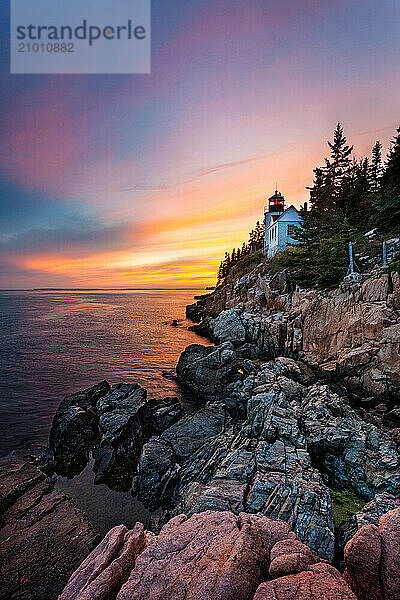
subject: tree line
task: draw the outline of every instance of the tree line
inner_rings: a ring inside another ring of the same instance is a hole
[[[310,210],[302,215],[302,227],[296,228],[293,238],[299,243],[269,259],[274,268],[286,268],[293,282],[302,286],[327,288],[338,284],[344,277],[348,264],[348,242],[352,240],[361,251],[366,251],[366,234],[374,229],[377,239],[400,233],[400,126],[397,130],[386,158],[382,158],[382,144],[378,140],[373,146],[370,157],[358,159],[353,155],[354,147],[347,142],[342,126],[339,122],[334,131],[332,141],[328,141],[329,155],[324,160],[322,165],[314,169],[313,184],[308,188],[310,196]],[[230,269],[243,255],[263,247],[264,227],[257,223],[256,228],[250,233],[249,242],[239,249],[225,255],[218,272],[218,282],[223,281]]]
[[[241,248],[233,249],[231,253],[226,252],[223,260],[219,266],[217,280],[217,284],[220,284],[228,274],[231,268],[243,258],[263,249],[264,231],[264,223],[257,222],[255,228],[250,231],[248,241],[243,243]]]
[[[333,140],[328,142],[329,154],[322,166],[315,168],[313,184],[309,189],[311,210],[303,215],[302,227],[296,229],[294,237],[299,242],[297,246],[287,250],[276,260],[289,269],[293,282],[306,287],[314,286],[323,288],[335,286],[344,278],[348,264],[348,243],[352,240],[362,253],[368,252],[365,234],[374,229],[378,239],[400,231],[400,126],[392,142],[388,155],[384,161],[382,157],[382,144],[378,140],[373,146],[370,157],[358,159],[353,156],[353,146],[349,145],[342,126],[339,122],[333,134]]]

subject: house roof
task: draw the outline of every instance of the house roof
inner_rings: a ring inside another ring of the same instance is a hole
[[[272,227],[276,223],[280,221],[289,221],[293,219],[287,219],[288,213],[293,211],[296,213],[296,217],[299,217],[295,220],[297,221],[302,219],[301,218],[299,212],[294,205],[290,205],[279,217],[268,226],[268,229]],[[286,217],[286,218],[283,217],[287,216]]]

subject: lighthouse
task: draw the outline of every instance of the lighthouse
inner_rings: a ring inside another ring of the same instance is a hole
[[[285,197],[276,189],[273,195],[268,198],[268,205],[264,209],[265,236],[264,239],[264,253],[270,258],[279,251],[285,250],[288,245],[294,245],[298,242],[292,237],[296,227],[301,226],[301,217],[297,209],[292,204],[285,210]]]

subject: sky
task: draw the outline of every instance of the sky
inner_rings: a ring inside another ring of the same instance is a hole
[[[122,75],[9,75],[9,15],[5,1],[0,7],[0,289],[91,287],[188,288],[212,285],[223,253],[242,244],[257,220],[261,220],[268,196],[274,191],[276,181],[288,204],[298,206],[307,199],[314,168],[322,163],[335,125],[340,120],[357,157],[368,155],[373,144],[379,138],[386,152],[400,121],[400,2],[393,0],[152,0],[152,74]]]

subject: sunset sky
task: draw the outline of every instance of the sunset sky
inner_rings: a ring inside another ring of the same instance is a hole
[[[249,230],[262,215],[264,206],[276,183],[288,202],[297,206],[309,198],[305,188],[312,182],[312,169],[323,161],[335,124],[340,121],[358,156],[368,154],[376,138],[384,143],[385,151],[400,121],[400,1],[390,0],[152,0],[152,75],[10,75],[8,43],[9,14],[1,13],[0,208],[0,288],[67,287],[199,287],[214,283],[216,270],[224,252],[246,240]]]

